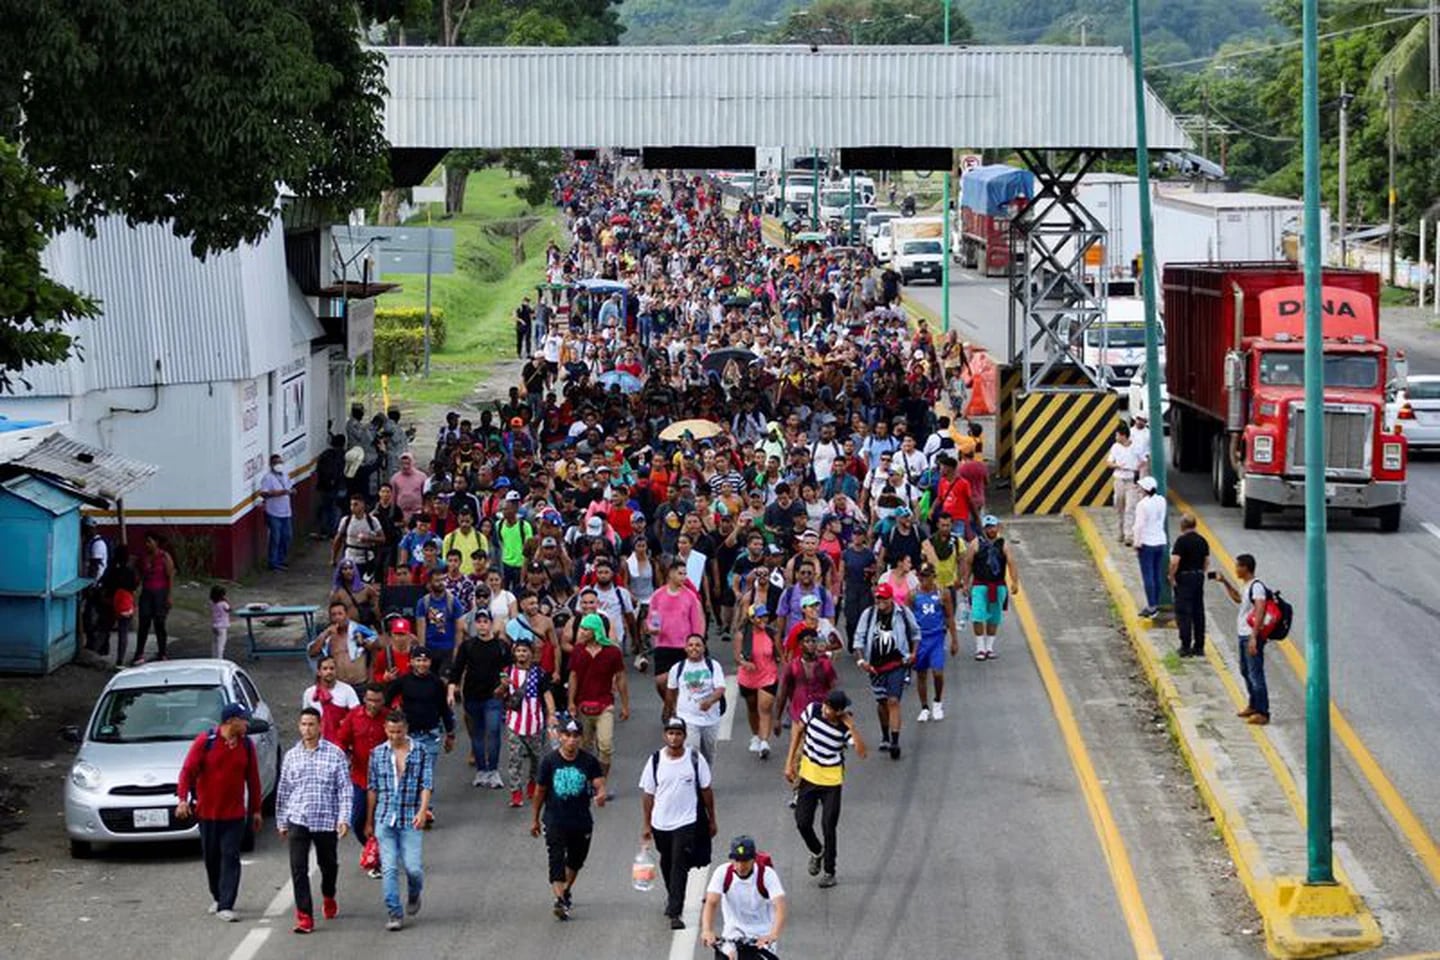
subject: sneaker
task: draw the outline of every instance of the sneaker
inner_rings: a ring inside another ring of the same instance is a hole
[[[566,922],[569,918],[569,909],[564,899],[557,897],[554,902],[552,910],[557,920]]]
[[[524,803],[521,790],[512,790],[511,793],[509,803],[509,807],[514,808],[519,808]]]
[[[926,723],[930,721],[932,717],[932,713],[930,707],[927,706],[922,708],[917,717],[917,723]]]
[[[991,650],[987,650],[985,653],[985,659],[990,660],[997,659],[998,655],[995,651]]]
[[[212,902],[207,909],[207,913],[212,915],[218,913],[218,903]]]
[[[937,700],[932,705],[930,715],[931,719],[935,721],[942,721],[944,718],[944,712],[942,703]]]
[[[487,785],[487,775],[483,772],[477,770],[472,779],[472,787],[481,787]]]
[[[822,854],[814,854],[808,857],[808,874],[814,877],[820,873],[822,865]]]
[[[567,888],[563,896],[564,902],[567,908],[573,907],[573,899],[572,890]]]
[[[634,669],[638,672],[643,674],[647,672],[649,664],[648,659],[642,655],[634,658]]]
[[[836,875],[832,873],[825,873],[820,879],[817,885],[821,888],[831,888],[837,885]]]
[[[674,916],[670,918],[669,925],[671,930],[683,930],[686,926],[682,918],[678,916]]]
[[[890,744],[889,749],[890,755],[892,760],[898,760],[901,756],[901,748],[898,742]]]
[[[378,868],[372,868],[367,871],[367,876],[373,880],[381,880],[383,877],[382,871]]]
[[[421,912],[422,903],[421,896],[417,894],[408,898],[406,910],[407,914],[412,917],[417,915]]]
[[[322,900],[322,914],[325,920],[334,920],[338,915],[338,902],[333,898],[325,896]]]
[[[1158,608],[1152,607],[1147,607],[1142,609],[1138,612],[1138,616],[1143,619],[1149,619],[1155,617],[1158,612]]]
[[[759,758],[762,760],[768,760],[771,750],[769,743],[766,741],[762,740],[758,752]]]
[[[490,771],[490,781],[489,785],[491,789],[501,790],[505,789],[505,785],[503,777],[498,770]]]
[[[760,748],[761,741],[758,735],[752,735],[749,742],[748,750],[752,753],[758,753]]]
[[[215,915],[221,920],[225,922],[236,922],[238,918],[233,910],[227,909],[218,909]]]
[[[314,921],[311,915],[297,910],[295,914],[295,922],[293,928],[293,932],[297,934],[308,934],[314,931]]]
[[[974,659],[977,661],[983,661],[987,659],[987,657],[984,651],[977,651],[974,655]]]
[[[403,926],[403,919],[399,916],[392,916],[388,919],[385,927],[387,931],[400,931]]]

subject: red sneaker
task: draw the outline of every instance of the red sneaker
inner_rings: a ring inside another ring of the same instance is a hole
[[[509,806],[512,808],[517,808],[522,806],[523,801],[521,791],[517,789],[512,791],[510,797]]]
[[[292,931],[299,934],[308,934],[313,932],[314,926],[313,917],[309,914],[297,910],[295,914],[295,923]]]
[[[324,897],[322,900],[322,909],[323,917],[327,920],[332,920],[336,918],[338,914],[338,905],[335,899],[330,897]]]

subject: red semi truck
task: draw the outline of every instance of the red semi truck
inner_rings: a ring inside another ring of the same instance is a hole
[[[1303,506],[1307,454],[1304,447],[1303,314],[1303,274],[1290,263],[1167,264],[1162,278],[1173,466],[1182,471],[1210,470],[1214,495],[1223,506],[1241,505],[1245,528],[1258,528],[1266,511]],[[1381,531],[1397,530],[1406,496],[1407,444],[1399,429],[1386,429],[1385,404],[1390,362],[1388,347],[1378,339],[1379,276],[1347,268],[1323,271],[1325,488],[1328,506],[1378,518]]]

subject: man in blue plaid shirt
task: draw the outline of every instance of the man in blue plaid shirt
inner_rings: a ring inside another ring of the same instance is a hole
[[[314,930],[313,904],[309,873],[309,851],[313,844],[320,868],[323,916],[329,921],[337,916],[336,892],[338,839],[348,833],[352,803],[348,758],[338,746],[321,738],[321,715],[319,709],[310,706],[301,711],[299,722],[300,741],[285,754],[276,795],[276,822],[280,836],[288,842],[296,909],[294,932],[306,935]]]
[[[406,872],[408,899],[405,912],[412,916],[420,913],[423,884],[422,839],[432,794],[434,765],[429,753],[412,741],[404,712],[396,710],[388,714],[385,725],[386,741],[375,748],[370,757],[367,797],[366,837],[377,837],[381,858],[383,894],[388,916],[386,930],[399,931],[403,925],[398,874],[402,866]]]

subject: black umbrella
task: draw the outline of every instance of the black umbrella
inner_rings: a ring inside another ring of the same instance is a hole
[[[702,367],[708,372],[721,373],[731,362],[735,363],[743,370],[759,358],[755,353],[746,349],[737,347],[730,347],[713,351],[706,355],[702,362]]]

